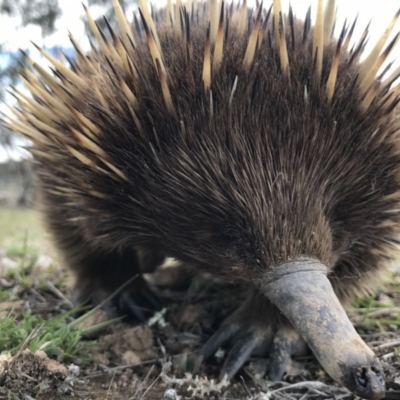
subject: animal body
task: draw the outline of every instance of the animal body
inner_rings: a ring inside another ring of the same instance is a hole
[[[317,17],[314,24],[309,12],[303,20],[283,11],[279,0],[274,0],[270,8],[213,0],[206,2],[170,3],[165,9],[151,11],[143,0],[131,25],[118,3],[114,0],[118,27],[102,33],[87,12],[87,20],[97,40],[87,55],[74,37],[70,36],[77,55],[66,64],[39,49],[53,66],[50,72],[26,56],[31,65],[21,76],[32,97],[15,90],[19,106],[13,110],[15,117],[5,119],[7,126],[30,140],[44,218],[61,254],[76,276],[78,299],[97,303],[140,272],[141,260],[146,260],[150,270],[168,255],[199,270],[252,288],[248,300],[229,318],[199,352],[198,365],[229,340],[235,342],[220,373],[231,378],[259,345],[270,342],[270,378],[281,379],[291,355],[306,342],[328,373],[340,383],[365,399],[381,399],[385,391],[382,368],[375,356],[358,335],[343,310],[342,304],[375,288],[387,264],[399,258],[400,230],[400,124],[396,113],[400,90],[396,82],[400,69],[379,71],[398,40],[398,35],[386,44],[398,14],[368,56],[364,54],[367,31],[358,39],[353,38],[354,24],[339,26],[334,36],[335,1],[317,1]],[[115,304],[120,311],[145,318],[139,307],[158,309],[158,301],[140,277],[124,288]]]

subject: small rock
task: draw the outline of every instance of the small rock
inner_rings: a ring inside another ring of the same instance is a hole
[[[295,376],[301,374],[304,370],[304,362],[297,361],[295,360],[291,360],[290,364],[287,367],[287,375]]]
[[[140,363],[141,361],[140,357],[134,352],[130,350],[127,351],[122,354],[122,359],[125,364],[130,365],[135,365]]]
[[[67,368],[63,365],[58,362],[58,361],[51,359],[49,359],[46,364],[46,367],[50,375],[52,375],[65,379],[65,378],[68,374]]]
[[[10,280],[3,278],[1,278],[0,281],[0,286],[5,289],[7,289],[11,288],[15,285],[15,281],[14,280]]]
[[[125,341],[125,345],[129,346],[129,347],[141,352],[151,349],[153,345],[153,334],[150,328],[141,326],[135,327],[126,331],[123,336],[123,340]]]
[[[80,367],[76,365],[72,364],[70,364],[69,368],[68,366],[68,371],[70,375],[77,376],[79,376],[80,372]]]
[[[18,262],[15,261],[9,258],[3,258],[1,261],[2,267],[5,269],[16,269],[18,266]]]
[[[44,361],[48,360],[46,359],[48,358],[46,353],[42,350],[37,350],[39,351],[36,351],[34,355],[35,355],[35,357]],[[30,352],[26,350],[25,349],[24,353],[29,354],[30,354]]]
[[[271,398],[268,395],[262,392],[261,392],[255,396],[254,399],[255,400],[268,400]]]
[[[140,362],[154,358],[156,355],[154,349],[154,342],[152,330],[148,327],[145,326],[129,327],[123,324],[117,326],[113,326],[114,333],[101,336],[99,340],[98,352],[103,352],[108,351],[111,353],[109,359],[114,361],[117,360],[122,360],[122,358],[126,352],[131,351],[138,357],[140,358]],[[126,357],[131,357],[130,352]]]
[[[250,362],[249,367],[253,374],[256,378],[261,379],[266,375],[268,367],[268,361],[264,359],[257,359]]]
[[[35,263],[35,267],[46,270],[50,268],[53,263],[53,262],[52,258],[49,257],[44,255],[40,255],[37,259]]]
[[[177,395],[176,390],[173,389],[169,389],[165,391],[164,396],[164,400],[176,400],[178,399]]]
[[[93,356],[94,361],[98,364],[102,365],[107,366],[111,363],[110,362],[109,356],[108,358],[106,354],[100,352],[96,352]]]
[[[0,354],[0,372],[7,369],[10,361],[12,360],[12,356],[10,353],[6,353],[4,354]]]

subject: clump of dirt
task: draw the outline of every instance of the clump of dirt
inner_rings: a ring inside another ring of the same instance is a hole
[[[40,350],[34,353],[27,349],[13,357],[9,354],[0,355],[0,387],[16,394],[24,394],[29,393],[34,396],[48,392],[64,395],[70,391],[69,385],[64,382],[68,376],[68,370],[64,365],[48,357],[45,352]]]
[[[153,332],[149,327],[145,326],[128,327],[128,329],[125,324],[120,324],[113,329],[113,333],[105,335],[99,338],[99,343],[95,350],[94,356],[94,360],[103,365],[107,366],[113,363],[128,365],[136,365],[146,360],[153,359],[157,356],[154,347],[154,343]]]

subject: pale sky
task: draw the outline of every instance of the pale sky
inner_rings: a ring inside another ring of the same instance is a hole
[[[10,50],[16,50],[20,48],[31,48],[30,41],[31,40],[41,45],[46,43],[46,46],[60,45],[69,47],[69,42],[67,34],[69,29],[78,39],[84,40],[85,36],[83,24],[80,18],[83,14],[83,9],[81,0],[58,0],[63,13],[61,18],[56,22],[57,32],[43,41],[40,28],[35,26],[31,26],[17,30],[16,25],[17,19],[0,16],[0,42],[6,42],[7,46]],[[371,19],[370,38],[379,37],[395,13],[400,7],[400,0],[382,0],[379,2],[375,0],[336,0],[338,8],[338,26],[342,25],[346,16],[349,20],[353,21],[358,12],[359,14],[358,31],[359,35]],[[304,16],[311,3],[313,14],[316,14],[317,0],[282,0],[284,10],[288,8],[290,2],[295,12],[299,17]],[[92,14],[96,16],[101,15],[101,7],[90,7]],[[161,5],[167,1],[158,0],[151,3]],[[263,2],[267,8],[270,5],[268,0]],[[128,12],[128,17],[132,14]]]
[[[62,16],[56,23],[56,33],[43,40],[40,27],[32,26],[16,29],[19,20],[0,15],[0,43],[4,43],[7,50],[16,51],[20,48],[31,50],[30,54],[36,59],[40,58],[35,48],[31,45],[30,40],[41,46],[51,47],[56,45],[64,47],[70,47],[68,36],[68,30],[87,48],[87,43],[81,18],[84,14],[81,0],[59,0],[59,4],[62,10]],[[335,0],[338,8],[337,32],[343,25],[345,19],[352,22],[358,13],[359,14],[357,26],[354,36],[354,40],[358,40],[366,25],[372,20],[370,28],[370,38],[367,48],[371,48],[390,22],[396,12],[400,7],[400,0],[383,0],[379,1],[373,0]],[[312,7],[312,15],[314,21],[317,7],[317,0],[282,0],[283,10],[287,10],[291,2],[295,14],[299,17],[304,18],[310,3]],[[389,61],[399,58],[395,65],[400,65],[400,43],[391,54]],[[102,12],[101,7],[89,7],[94,18],[100,16]],[[392,38],[400,29],[399,20],[392,34]],[[166,0],[156,0],[151,3],[161,5],[165,4]],[[272,0],[264,0],[264,6],[268,8]],[[3,151],[0,147],[0,162],[5,158]],[[128,10],[128,18],[132,16],[132,10]],[[4,106],[0,104],[0,110],[4,111]],[[249,5],[253,0],[248,0]],[[87,0],[82,1],[87,4]]]

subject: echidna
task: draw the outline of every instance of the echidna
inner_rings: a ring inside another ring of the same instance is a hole
[[[86,9],[87,19],[97,41],[87,55],[71,35],[76,57],[65,63],[38,49],[53,64],[52,74],[26,56],[33,69],[26,69],[21,76],[32,97],[15,90],[19,106],[13,111],[16,118],[7,118],[6,126],[29,139],[40,191],[42,208],[49,229],[68,266],[75,272],[80,299],[90,298],[96,304],[140,271],[140,258],[156,261],[168,256],[224,279],[251,287],[251,296],[221,327],[198,354],[200,363],[234,336],[235,342],[221,371],[231,379],[257,346],[272,340],[270,378],[281,379],[288,361],[303,338],[327,372],[340,383],[365,399],[382,399],[385,389],[382,367],[376,357],[357,334],[340,304],[375,288],[387,264],[399,258],[400,232],[400,123],[395,114],[400,97],[400,86],[395,83],[400,70],[379,72],[400,35],[385,46],[399,12],[369,55],[361,62],[368,31],[351,47],[354,25],[344,25],[337,39],[334,35],[336,1],[319,1],[315,26],[308,13],[304,21],[282,11],[280,0],[275,0],[269,9],[215,0],[172,4],[171,0],[165,9],[151,11],[143,0],[131,26],[117,1],[113,0],[119,27],[102,33]],[[158,306],[143,280],[136,280],[119,295],[119,308],[139,314],[137,305]]]

